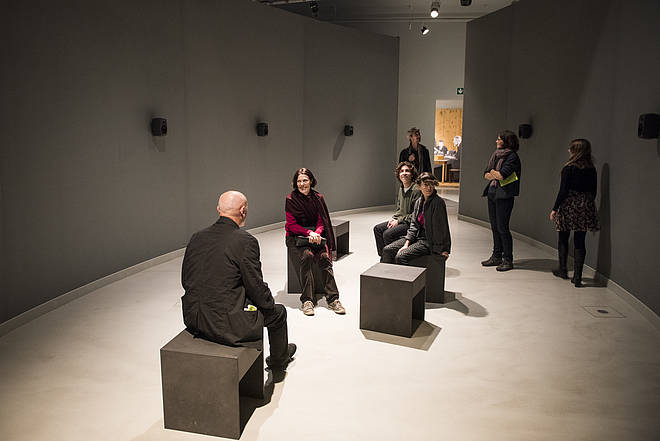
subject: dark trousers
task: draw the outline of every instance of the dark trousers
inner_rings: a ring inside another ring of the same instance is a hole
[[[510,218],[514,204],[514,198],[499,199],[495,199],[492,194],[488,194],[488,210],[493,238],[493,255],[498,257],[501,256],[509,261],[513,261],[513,242],[511,233],[509,227]]]
[[[374,233],[377,250],[379,256],[383,256],[383,248],[406,234],[409,226],[406,222],[402,222],[391,228],[387,228],[388,222],[376,224],[373,229]]]
[[[418,240],[409,245],[407,248],[400,253],[398,251],[402,248],[406,241],[405,236],[384,247],[383,251],[382,262],[385,263],[394,263],[408,266],[411,260],[417,257],[431,254],[431,250],[429,244],[426,240]]]
[[[269,338],[270,354],[272,360],[279,361],[285,361],[288,357],[288,337],[287,318],[286,308],[280,304],[275,304],[274,309],[260,310],[264,317],[264,325],[267,329]]]
[[[296,256],[296,261],[299,278],[302,288],[302,292],[300,298],[301,304],[308,300],[314,302],[314,289],[315,285],[312,265],[317,264],[321,274],[325,297],[329,304],[340,297],[334,276],[331,258],[327,247],[316,249],[309,247],[295,247],[294,245],[293,250]]]
[[[574,249],[586,249],[585,243],[586,231],[574,231],[574,237],[573,235],[574,243]],[[568,246],[570,231],[558,231],[558,242],[566,247],[565,249],[568,250]]]

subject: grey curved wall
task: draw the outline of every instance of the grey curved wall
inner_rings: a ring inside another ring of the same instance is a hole
[[[245,192],[250,202],[249,228],[283,220],[283,203],[294,169],[304,165],[314,169],[331,211],[392,203],[391,171],[395,154],[398,40],[337,27],[244,0],[74,1],[0,1],[2,33],[0,84],[4,99],[0,101],[0,211],[0,323],[68,291],[116,271],[184,246],[192,232],[214,222],[217,194],[231,187]],[[170,131],[165,138],[152,138],[147,127],[152,116],[167,117]],[[354,195],[354,178],[368,171],[373,184]],[[260,120],[269,122],[270,135],[257,138],[254,125]],[[339,135],[346,121],[355,126],[355,136],[346,139]]]
[[[531,122],[535,131],[531,139],[521,141],[520,155],[523,165],[520,196],[517,200],[511,223],[512,229],[556,248],[556,233],[548,219],[559,185],[559,173],[567,158],[567,148],[571,139],[581,137],[592,141],[599,178],[598,202],[602,225],[601,232],[587,235],[587,263],[629,291],[656,313],[660,315],[660,280],[657,273],[660,242],[656,227],[660,214],[659,194],[660,142],[636,138],[638,116],[643,113],[660,113],[660,36],[657,19],[660,15],[660,3],[656,0],[581,0],[521,0],[502,10],[467,24],[464,132],[459,213],[487,221],[486,203],[480,196],[484,185],[483,170],[493,149],[497,131],[507,127],[516,131],[519,124]]]

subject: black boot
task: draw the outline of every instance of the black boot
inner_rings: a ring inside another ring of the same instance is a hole
[[[574,260],[575,263],[574,268],[574,273],[571,281],[577,288],[582,287],[582,275],[583,267],[586,255],[586,249],[575,249],[575,253]]]
[[[564,279],[568,279],[567,267],[568,249],[568,245],[560,241],[558,244],[558,254],[559,268],[551,271],[557,277]]]
[[[495,253],[494,253],[486,260],[481,262],[482,267],[483,266],[497,266],[501,264],[502,264],[502,257],[500,253],[499,255]]]
[[[512,260],[505,258],[504,257],[501,264],[496,267],[496,270],[500,272],[512,270],[514,268]]]

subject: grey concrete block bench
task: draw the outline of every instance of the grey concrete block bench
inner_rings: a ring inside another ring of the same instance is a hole
[[[431,254],[431,255],[421,256],[411,260],[409,265],[419,267],[426,268],[426,302],[441,303],[447,303],[455,300],[455,293],[445,291],[445,282],[446,260],[441,254]]]
[[[360,275],[360,329],[370,330],[407,337],[411,337],[424,319],[426,269],[416,267],[381,263],[377,263]]]
[[[350,223],[351,222],[347,220],[337,219],[331,219],[331,221],[334,233],[336,239],[337,249],[333,254],[333,260],[337,261],[336,260],[344,255],[348,255],[349,251]]]
[[[238,439],[247,420],[251,414],[243,404],[243,397],[264,398],[264,388],[263,341],[259,348],[231,347],[194,337],[185,329],[160,349],[164,421],[165,428],[216,436]]]

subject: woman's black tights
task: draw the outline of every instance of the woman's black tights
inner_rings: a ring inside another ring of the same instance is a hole
[[[586,231],[574,231],[573,240],[574,238],[574,249],[586,249],[585,243]],[[570,233],[570,231],[558,231],[558,236],[559,242],[566,246],[566,249],[568,249],[568,244]]]

